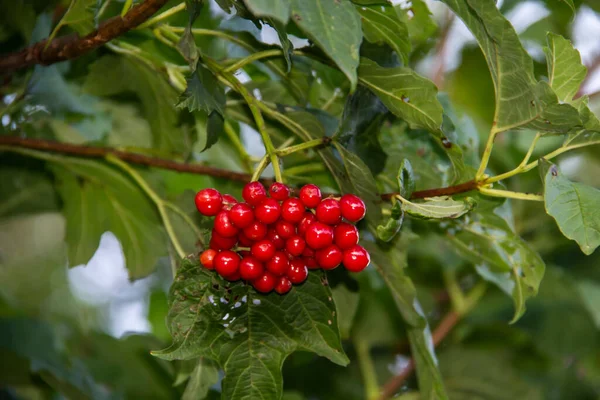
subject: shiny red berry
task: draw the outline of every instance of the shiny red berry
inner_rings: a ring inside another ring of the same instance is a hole
[[[320,268],[320,267],[317,262],[315,257],[303,257],[304,262],[308,269],[311,270],[315,270]]]
[[[223,199],[219,191],[215,189],[211,188],[201,189],[196,195],[195,198],[195,203],[198,210],[202,215],[209,216],[214,216],[218,214],[222,207],[222,203]]]
[[[322,268],[326,270],[330,270],[336,268],[342,262],[343,258],[343,254],[341,249],[335,245],[331,245],[321,250],[317,251],[315,257],[318,265]]]
[[[244,247],[250,247],[253,243],[253,241],[246,236],[243,232],[240,232],[238,235],[238,242],[239,246]]]
[[[343,263],[346,269],[352,272],[359,272],[363,270],[367,267],[370,262],[370,256],[366,249],[359,245],[356,245],[351,248],[344,251],[343,256]]]
[[[253,241],[257,241],[262,239],[266,236],[267,232],[267,226],[257,221],[253,221],[248,227],[244,228],[243,232],[245,236],[249,239]]]
[[[289,260],[287,256],[284,252],[277,251],[271,259],[266,263],[266,267],[268,271],[277,276],[280,276],[286,273],[289,265]]]
[[[257,220],[263,223],[268,225],[274,223],[279,219],[281,212],[281,208],[277,200],[271,198],[267,198],[256,207],[255,208],[254,213]]]
[[[271,197],[272,198],[279,201],[283,201],[287,199],[288,198],[290,193],[290,189],[284,184],[279,182],[276,182],[271,185],[269,189],[269,193]]]
[[[336,200],[332,198],[328,198],[320,202],[316,209],[316,216],[319,221],[327,224],[332,225],[338,224],[341,220],[341,210],[340,203]]]
[[[253,256],[247,256],[242,259],[239,266],[239,271],[242,279],[249,281],[252,281],[260,277],[264,272],[264,267],[262,263]]]
[[[306,246],[303,251],[302,254],[303,257],[314,257],[315,253],[315,251],[311,248],[308,246]]]
[[[294,284],[299,284],[303,282],[307,279],[308,274],[308,270],[303,260],[301,259],[295,259],[290,262],[286,275],[290,281]]]
[[[318,186],[311,184],[307,184],[301,188],[299,193],[299,197],[303,204],[308,208],[314,208],[318,206],[321,201],[321,192]]]
[[[239,271],[239,270],[232,275],[224,277],[227,280],[231,282],[233,282],[237,281],[241,279],[241,275]]]
[[[271,259],[274,255],[276,251],[275,247],[272,242],[267,239],[265,239],[254,243],[251,248],[251,252],[254,257],[261,261],[265,262]]]
[[[325,248],[333,243],[333,239],[334,233],[333,227],[317,221],[310,225],[307,230],[305,236],[306,243],[312,248],[316,250],[317,249]]]
[[[225,237],[221,235],[213,229],[210,240],[209,247],[216,250],[228,250],[234,247],[238,241],[237,236],[229,237]]]
[[[334,228],[334,241],[337,246],[341,249],[347,249],[352,247],[358,244],[359,238],[359,233],[357,228],[353,225],[346,223],[342,222]]]
[[[305,211],[305,208],[302,202],[297,198],[289,198],[283,202],[281,209],[281,217],[287,221],[295,224],[301,221]]]
[[[293,256],[300,256],[303,252],[306,246],[305,240],[301,236],[295,235],[287,239],[285,246],[287,252]]]
[[[277,282],[277,278],[274,275],[267,271],[258,278],[253,281],[252,282],[253,287],[258,291],[262,293],[269,293],[274,289]]]
[[[229,216],[229,211],[223,210],[217,214],[214,221],[214,225],[213,229],[220,235],[224,237],[232,237],[238,234],[239,230],[232,222]]]
[[[269,228],[267,234],[266,238],[271,241],[277,250],[280,250],[284,248],[286,243],[285,239],[281,238],[281,237],[274,228]]]
[[[266,190],[263,185],[259,182],[251,182],[247,184],[243,187],[242,195],[243,199],[249,204],[253,206],[259,205],[267,196]]]
[[[281,295],[285,294],[290,291],[292,287],[292,283],[291,282],[287,277],[282,276],[277,279],[276,284],[274,289],[276,293],[280,294]]]
[[[233,276],[238,270],[240,262],[240,258],[237,253],[229,250],[225,250],[218,253],[215,257],[213,261],[214,268],[220,275],[224,277]]]
[[[275,224],[275,228],[277,232],[281,238],[286,239],[290,237],[296,233],[296,228],[294,224],[288,221],[282,220],[281,219]]]
[[[229,215],[230,219],[236,227],[241,228],[245,228],[251,224],[254,220],[254,211],[251,206],[246,203],[237,203],[230,208]]]
[[[212,249],[208,249],[208,250],[203,251],[200,256],[200,261],[203,266],[207,269],[211,270],[214,269],[214,259],[218,252]]]
[[[316,221],[316,216],[310,212],[305,212],[301,220],[298,224],[298,234],[303,235],[305,234],[307,229],[312,223]]]
[[[366,211],[366,207],[364,202],[358,196],[351,194],[346,194],[341,197],[340,202],[342,217],[351,222],[356,222],[362,219],[365,215]]]
[[[231,195],[229,194],[222,194],[222,206],[223,208],[228,210],[231,209],[232,206],[238,203],[237,199]]]

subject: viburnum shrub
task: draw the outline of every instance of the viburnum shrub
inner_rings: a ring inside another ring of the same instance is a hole
[[[600,119],[600,73],[600,0],[0,0],[0,361],[0,399],[117,399],[329,400],[600,399],[600,257]]]
[[[270,187],[268,193],[260,182],[255,181],[245,185],[242,192],[243,203],[228,195],[222,196],[217,189],[210,188],[202,189],[195,195],[195,203],[198,210],[203,216],[215,216],[209,247],[199,255],[202,266],[217,273],[229,281],[243,280],[250,284],[259,292],[268,293],[274,290],[280,295],[290,291],[293,284],[302,284],[308,276],[308,269],[318,269],[333,270],[341,264],[350,272],[360,272],[368,266],[370,259],[368,251],[358,244],[359,234],[357,227],[341,219],[354,223],[364,219],[366,211],[365,203],[356,195],[346,194],[339,198],[330,197],[323,199],[319,187],[309,183],[300,189],[299,198],[290,196],[291,190],[285,185],[276,181]],[[252,226],[251,234],[247,236],[245,228]]]

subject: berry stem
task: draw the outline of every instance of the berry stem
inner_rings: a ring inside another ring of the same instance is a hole
[[[282,49],[271,49],[273,50],[268,50],[254,53],[246,57],[239,60],[233,64],[223,69],[224,72],[228,73],[232,73],[255,61],[260,60],[266,58],[277,56],[282,56]]]
[[[541,195],[526,193],[515,192],[506,190],[492,189],[484,187],[478,188],[479,192],[485,195],[493,197],[499,197],[517,199],[521,200],[538,201],[544,201],[544,197]]]
[[[143,29],[150,26],[154,25],[172,16],[179,12],[183,11],[186,7],[185,2],[166,10],[163,12],[149,19],[143,23],[139,25],[136,29]]]
[[[323,137],[323,138],[311,140],[306,142],[280,149],[276,151],[278,156],[282,157],[300,151],[306,150],[317,147],[329,144],[332,140],[328,137]]]
[[[481,181],[483,178],[488,164],[490,159],[494,143],[496,137],[499,132],[495,128],[495,124],[491,130],[489,134],[487,142],[482,157],[482,159],[475,178],[476,181]]]

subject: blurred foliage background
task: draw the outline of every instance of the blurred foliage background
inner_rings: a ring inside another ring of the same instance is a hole
[[[174,253],[150,199],[114,174],[112,168],[87,161],[54,163],[48,158],[1,152],[0,167],[0,399],[94,398],[162,399],[219,397],[219,377],[201,376],[196,361],[167,362],[151,356],[149,351],[166,347],[171,339],[164,322]],[[181,88],[180,55],[148,29],[133,31],[97,51],[71,61],[20,72],[3,81],[0,134],[112,147],[242,172],[265,152],[239,97],[229,92],[226,105],[233,124],[214,146],[203,152],[210,133],[207,116],[174,108]],[[507,201],[501,205],[517,233],[539,253],[547,265],[538,296],[528,300],[526,314],[512,326],[513,302],[492,284],[472,308],[445,336],[436,352],[449,399],[600,399],[600,251],[586,257],[575,243],[565,238],[537,202]],[[285,399],[365,399],[365,370],[376,370],[375,382],[383,386],[409,363],[406,325],[387,286],[374,267],[362,274],[353,278],[331,274],[344,347],[352,363],[345,369],[307,352],[292,353],[284,365]],[[483,55],[466,27],[438,1],[392,2],[407,19],[412,46],[408,65],[437,84],[442,101],[452,106],[467,164],[476,167],[491,124],[494,108],[494,88]],[[497,5],[516,28],[540,75],[545,72],[546,31],[559,33],[572,41],[590,70],[581,92],[590,94],[590,107],[597,113],[600,84],[600,1],[574,1],[574,14],[565,0],[521,1],[504,0]],[[406,274],[415,282],[418,298],[431,327],[436,327],[453,307],[448,292],[449,281],[467,290],[477,284],[476,264],[457,255],[442,224],[407,219],[402,235],[402,251],[396,259],[407,258]],[[294,108],[309,106],[322,131],[331,134],[342,114],[350,86],[340,71],[305,58],[296,58],[291,73],[282,79],[261,64],[248,65],[238,76],[260,99]],[[379,141],[354,146],[373,172],[394,180],[401,160],[408,157],[416,172],[418,190],[445,186],[452,182],[451,165],[431,139],[384,115],[380,120]],[[69,5],[69,1],[4,1],[0,1],[0,40],[3,54],[48,37]],[[148,168],[138,171],[160,197],[182,209],[201,229],[209,225],[194,214],[193,193],[208,186],[239,196],[242,184],[207,176]],[[202,8],[194,28],[234,32],[257,49],[278,41],[276,32],[265,24],[261,32],[252,22],[224,11],[212,1]],[[558,163],[567,177],[600,188],[600,160],[596,145],[561,156]],[[499,136],[489,169],[499,174],[517,166],[536,132],[522,131]],[[314,182],[335,191],[335,183],[315,155],[286,157],[284,173],[288,183]],[[226,64],[248,55],[248,50],[213,35],[198,35],[195,41],[204,53]],[[509,188],[521,192],[540,192],[541,184],[537,169],[510,180]],[[187,253],[199,250],[195,232],[173,213],[174,227]],[[418,399],[414,374],[400,387],[400,399]],[[543,155],[562,142],[559,137],[542,139],[533,157]],[[102,19],[121,13],[123,1],[104,1]],[[287,30],[297,48],[309,43],[304,34],[291,23]],[[72,170],[94,182],[84,190],[73,190]],[[69,229],[70,222],[84,218],[94,240],[80,240],[90,233]],[[277,124],[268,126],[277,146],[290,135]],[[167,19],[169,25],[185,27],[189,16],[182,12]],[[165,68],[159,71],[136,58],[136,51]],[[378,57],[379,48],[365,44],[361,52]],[[87,199],[94,209],[85,211],[73,204]],[[382,191],[395,190],[382,178],[378,183]],[[61,34],[79,28],[75,25],[61,28]],[[172,0],[165,9],[181,2]]]

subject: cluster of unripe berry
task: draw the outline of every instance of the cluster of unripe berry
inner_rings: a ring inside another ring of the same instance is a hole
[[[202,189],[196,194],[195,201],[197,209],[203,216],[215,216],[209,248],[200,254],[200,262],[207,269],[214,270],[224,278],[231,281],[242,279],[250,283],[258,292],[267,293],[273,290],[282,295],[292,289],[292,284],[300,284],[307,279],[309,268],[331,270],[342,264],[351,272],[361,272],[370,262],[370,255],[359,243],[359,232],[353,224],[362,219],[366,211],[365,204],[358,196],[347,194],[338,199],[330,197],[323,199],[319,186],[308,184],[301,188],[298,197],[290,197],[290,190],[286,185],[276,182],[271,185],[268,192],[260,182],[249,182],[243,189],[242,196],[245,202],[239,202],[233,197],[211,188]]]

